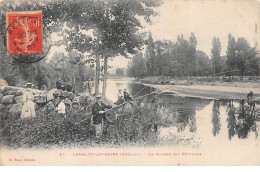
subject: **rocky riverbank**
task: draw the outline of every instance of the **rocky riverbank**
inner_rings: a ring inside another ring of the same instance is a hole
[[[34,96],[35,108],[37,114],[47,114],[52,111],[54,111],[60,102],[61,98],[65,98],[65,103],[69,108],[74,100],[84,106],[90,105],[94,102],[94,98],[92,96],[84,94],[75,94],[71,92],[63,91],[55,89],[52,89],[48,91],[46,91],[35,89],[31,89],[32,92]],[[0,104],[1,120],[15,120],[20,118],[22,109],[23,97],[23,93],[25,92],[25,88],[17,87],[15,87],[6,85],[0,87]]]

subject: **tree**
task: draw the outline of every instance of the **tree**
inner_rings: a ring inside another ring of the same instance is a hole
[[[239,37],[236,43],[236,57],[237,61],[236,66],[240,73],[241,78],[242,80],[244,75],[247,71],[249,73],[250,71],[250,75],[257,73],[258,69],[257,65],[255,66],[252,64],[255,63],[256,65],[256,55],[258,54],[255,48],[251,48],[248,42],[245,38]]]
[[[189,57],[188,63],[188,65],[187,63],[189,70],[190,68],[190,74],[192,74],[195,70],[194,68],[196,60],[196,52],[197,40],[193,32],[192,31],[190,38],[189,37],[190,43],[189,54],[188,59]]]
[[[98,87],[99,83],[100,64],[99,55],[104,59],[104,67],[103,65],[104,72],[103,93],[103,97],[105,97],[106,89],[106,83],[108,63],[108,58],[111,58],[120,55],[127,57],[130,54],[134,54],[143,44],[143,40],[145,35],[138,30],[142,28],[139,18],[143,18],[146,22],[150,23],[150,16],[155,15],[153,8],[160,5],[160,2],[157,0],[126,0],[120,1],[116,0],[106,1],[98,1],[90,0],[89,2],[93,5],[93,9],[89,9],[89,4],[84,5],[80,4],[80,8],[86,9],[84,13],[79,17],[83,19],[81,23],[82,28],[87,30],[89,29],[88,25],[93,26],[95,39],[91,40],[94,46],[92,46],[92,53],[96,55],[96,95],[99,91]],[[71,49],[72,48],[76,47],[73,45],[78,43],[73,41]],[[82,27],[82,23],[86,24]]]
[[[176,51],[177,61],[183,66],[182,75],[188,76],[189,75],[191,76],[194,70],[196,55],[196,48],[197,42],[194,33],[191,33],[190,39],[189,41],[184,39],[183,35],[178,35],[176,44],[177,48]]]
[[[233,77],[233,73],[230,71],[233,71],[236,67],[237,60],[236,59],[236,42],[234,37],[229,33],[228,38],[228,44],[226,53],[227,55],[227,59],[226,63],[228,68],[229,74],[229,79],[232,74],[232,79]]]
[[[143,54],[139,53],[139,54],[133,56],[131,63],[129,63],[128,68],[128,74],[130,77],[134,77],[135,79],[139,79],[143,77],[147,74],[147,71],[145,63],[145,59],[143,58]]]
[[[43,38],[49,37],[51,33],[60,31],[65,21],[71,19],[71,12],[75,11],[70,6],[72,2],[67,0],[53,1],[42,1],[32,0],[24,1],[21,3],[15,3],[18,1],[10,0],[1,2],[0,10],[1,12],[0,15],[0,23],[4,26],[6,23],[5,12],[12,11],[37,11],[41,10],[44,16],[42,20],[43,28]],[[1,59],[0,57],[1,65],[1,76],[7,80],[9,84],[14,85],[20,84],[27,81],[32,82],[36,82],[35,77],[38,71],[40,71],[45,63],[25,64],[16,61],[9,56],[7,56],[6,49],[2,43],[0,47],[0,51]],[[4,42],[5,32],[5,27],[0,27],[0,38],[1,42]],[[43,78],[47,77],[47,72],[41,73]]]
[[[220,73],[221,67],[220,57],[221,49],[221,44],[219,38],[214,37],[212,41],[212,47],[211,51],[212,55],[211,54],[212,58],[212,62],[214,73],[215,74],[216,74]]]
[[[207,54],[204,52],[200,50],[198,50],[196,54],[196,58],[195,71],[197,75],[202,76],[206,76],[211,74],[212,72],[212,65],[210,60]]]
[[[124,77],[124,68],[117,68],[115,74],[117,76]]]
[[[151,32],[149,32],[147,43],[146,53],[147,63],[147,69],[149,73],[153,76],[156,73],[156,69],[155,71],[156,68],[155,49],[154,43]]]
[[[62,78],[63,81],[68,82],[66,81],[71,81],[73,87],[76,92],[78,92],[83,90],[83,84],[84,80],[88,77],[93,77],[94,75],[94,71],[89,67],[81,60],[82,58],[80,53],[75,50],[70,52],[69,52],[67,56],[63,53],[55,53],[53,57],[51,59],[49,63],[49,65],[53,71],[54,75],[53,76],[53,80],[55,80],[55,82],[58,77]]]

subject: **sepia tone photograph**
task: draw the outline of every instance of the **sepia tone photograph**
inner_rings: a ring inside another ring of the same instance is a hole
[[[260,77],[260,1],[256,0],[0,0],[0,166],[117,166],[260,166],[260,161]]]

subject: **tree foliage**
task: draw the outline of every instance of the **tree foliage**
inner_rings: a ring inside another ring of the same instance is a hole
[[[214,37],[212,41],[212,48],[211,50],[212,62],[214,73],[215,74],[216,74],[220,73],[221,69],[221,59],[220,55],[221,51],[221,44],[219,38]]]

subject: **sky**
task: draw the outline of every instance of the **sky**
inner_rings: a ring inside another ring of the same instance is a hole
[[[177,34],[183,34],[187,40],[193,31],[197,39],[197,50],[202,50],[210,57],[213,37],[215,36],[219,38],[222,46],[221,55],[225,55],[228,39],[228,34],[231,33],[236,39],[239,37],[245,37],[253,47],[256,36],[259,44],[260,40],[259,28],[257,36],[255,33],[255,23],[260,27],[260,0],[163,0],[163,4],[155,10],[158,10],[159,16],[152,18],[153,25],[146,25],[145,31],[151,31],[154,40],[171,40],[176,43]],[[118,57],[108,63],[113,66],[112,70],[114,70],[118,67],[122,67],[126,68],[128,63],[130,60],[123,57]],[[64,51],[65,47],[62,46],[57,49],[53,49],[49,54],[50,58],[55,51]]]

